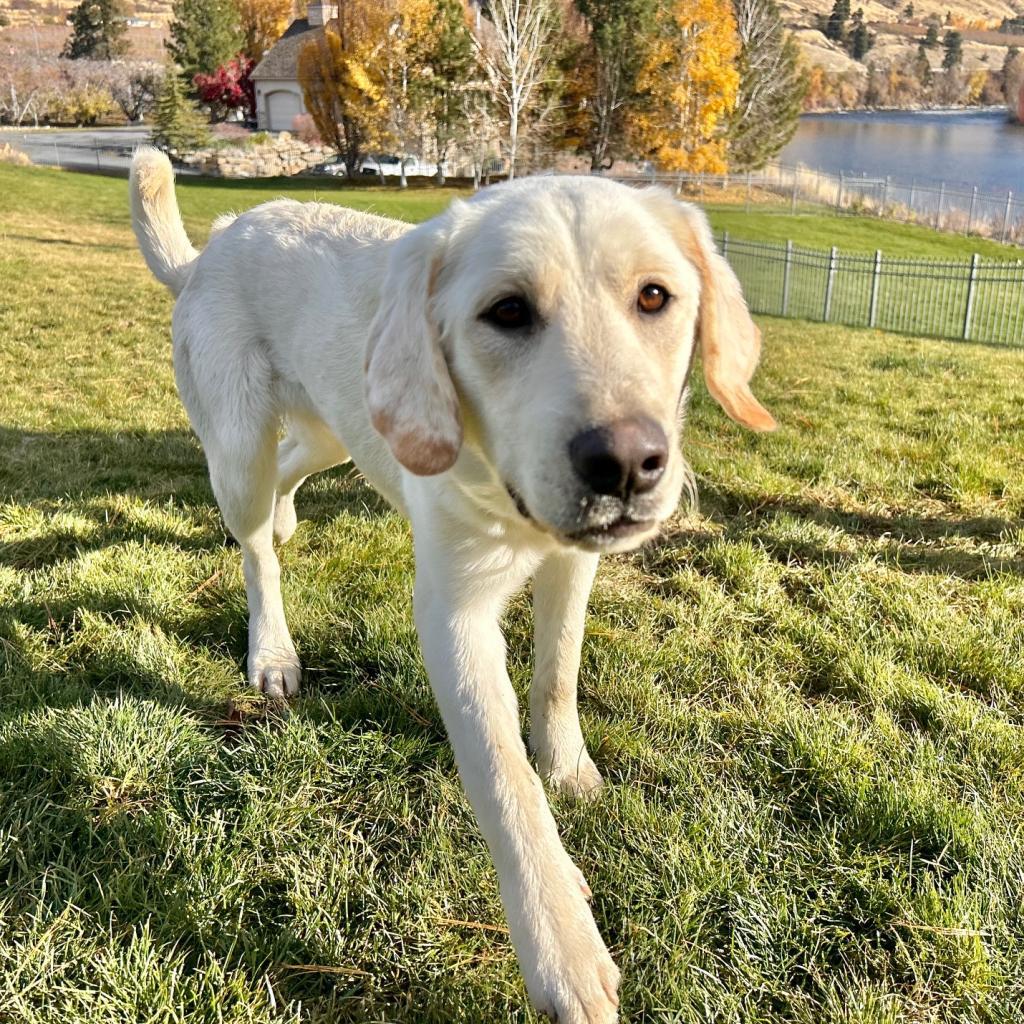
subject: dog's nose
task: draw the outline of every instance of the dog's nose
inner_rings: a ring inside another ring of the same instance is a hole
[[[569,444],[570,460],[578,476],[593,492],[603,495],[616,495],[624,500],[635,494],[643,493],[653,489],[662,476],[668,460],[668,443],[665,433],[657,423],[646,417],[629,417],[616,422],[587,429],[574,437]]]

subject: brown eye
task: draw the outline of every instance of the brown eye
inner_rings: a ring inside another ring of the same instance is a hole
[[[641,312],[649,314],[656,313],[662,310],[668,302],[670,297],[666,289],[658,284],[649,284],[640,290],[638,298],[638,307]]]
[[[509,330],[529,327],[533,322],[533,312],[528,302],[520,296],[508,296],[497,301],[482,315],[482,319],[501,329]]]

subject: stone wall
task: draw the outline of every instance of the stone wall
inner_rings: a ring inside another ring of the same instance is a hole
[[[337,158],[334,151],[321,145],[310,145],[286,132],[282,132],[262,144],[230,148],[207,148],[178,157],[181,163],[196,168],[206,175],[233,178],[273,177],[298,174]]]

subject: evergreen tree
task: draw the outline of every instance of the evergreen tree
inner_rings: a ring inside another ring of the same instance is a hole
[[[467,26],[462,0],[437,0],[432,37],[427,50],[418,56],[421,66],[429,70],[431,74],[422,76],[423,105],[433,129],[435,146],[438,159],[437,178],[439,185],[444,183],[443,164],[454,142],[462,135],[468,119],[467,100],[467,86],[477,66],[472,37]]]
[[[200,148],[210,140],[207,124],[194,102],[186,95],[179,70],[169,63],[155,106],[152,140],[157,147],[179,153]]]
[[[831,40],[842,43],[846,41],[848,29],[847,22],[850,16],[850,0],[835,0],[832,10],[825,24],[824,31],[825,36]]]
[[[942,63],[942,67],[947,70],[960,66],[962,62],[962,48],[963,38],[960,32],[955,30],[950,30],[945,35],[943,42],[945,52]]]
[[[933,22],[928,24],[925,37],[922,45],[929,49],[935,49],[939,44],[938,26]]]
[[[70,17],[71,32],[61,56],[73,59],[110,60],[124,55],[128,50],[126,17],[127,13],[123,0],[83,0],[73,10]]]
[[[862,60],[874,43],[874,37],[870,34],[864,21],[863,9],[858,8],[852,18],[849,36],[849,53],[856,60]]]
[[[775,0],[733,0],[741,49],[738,64],[740,76],[736,105],[730,117],[728,126],[729,164],[742,169],[759,169],[787,144],[794,134],[808,86],[807,74],[801,69],[799,45],[785,29]]]
[[[913,66],[914,73],[920,84],[924,93],[931,89],[933,82],[933,74],[926,50],[923,44],[919,46]]]
[[[587,24],[588,35],[574,72],[566,75],[569,86],[569,103],[576,111],[570,118],[578,149],[590,157],[592,170],[609,167],[613,161],[627,153],[628,140],[627,123],[642,101],[637,85],[637,78],[645,60],[647,35],[643,28],[655,22],[657,0],[575,0],[575,7]]]
[[[915,11],[913,2],[908,2],[903,10],[903,17],[908,21],[913,20]]]
[[[240,52],[242,44],[238,12],[232,0],[174,0],[172,10],[173,20],[170,27],[170,39],[165,44],[191,94],[193,88],[193,80],[196,73],[211,74]]]

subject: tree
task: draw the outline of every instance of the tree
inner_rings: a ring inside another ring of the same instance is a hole
[[[1020,120],[1020,105],[1024,96],[1021,91],[1024,86],[1024,54],[1016,47],[1010,47],[1007,52],[1002,69],[1002,86],[1003,94],[1011,119]]]
[[[909,21],[913,20],[915,12],[914,4],[912,2],[908,2],[905,6],[902,13],[905,20]]]
[[[557,12],[552,0],[491,0],[487,7],[488,21],[474,37],[480,61],[492,90],[495,105],[502,125],[510,179],[515,177],[522,133],[528,116],[534,109],[541,95],[541,87],[552,73],[554,35],[557,23]]]
[[[253,117],[255,112],[255,86],[250,76],[255,66],[253,59],[241,54],[215,70],[212,74],[196,74],[194,84],[200,101],[209,106],[214,113],[214,119],[223,119],[227,111],[242,110],[246,116]]]
[[[869,32],[865,23],[863,10],[859,8],[852,17],[851,28],[849,34],[849,54],[856,60],[862,60],[874,43],[874,38]]]
[[[923,93],[926,94],[931,89],[933,82],[933,74],[924,44],[920,44],[913,65],[913,69],[915,76],[919,82]]]
[[[160,65],[155,63],[135,61],[137,62],[118,62],[112,66],[109,84],[111,95],[127,119],[134,122],[140,120],[153,106],[162,86],[164,72]]]
[[[740,50],[738,65],[740,76],[735,105],[728,119],[728,152],[730,164],[747,169],[760,168],[786,145],[794,134],[808,87],[808,75],[801,69],[799,46],[785,29],[775,0],[733,0]]]
[[[129,47],[126,37],[126,10],[123,0],[83,0],[73,10],[70,17],[71,33],[61,55],[71,59],[110,60],[124,55]]]
[[[666,169],[720,173],[727,170],[724,124],[735,102],[740,77],[735,65],[740,48],[732,9],[716,0],[674,0],[660,9],[656,36],[637,82],[649,102],[634,121],[634,137],[638,149]]]
[[[234,0],[237,10],[241,40],[240,48],[242,53],[257,64],[264,55],[277,41],[283,33],[291,19],[294,7],[294,0]]]
[[[322,139],[339,153],[350,177],[355,175],[363,154],[368,147],[380,142],[387,106],[379,62],[387,11],[374,0],[347,0],[339,12],[338,31],[328,28],[304,46],[299,55],[298,72],[306,107],[313,118]]]
[[[628,141],[627,125],[641,105],[642,97],[636,82],[644,64],[650,33],[644,29],[655,22],[657,0],[575,0],[576,9],[585,21],[586,35],[569,82],[569,103],[577,148],[590,157],[592,170],[610,167],[614,160],[627,154]]]
[[[835,0],[832,10],[825,24],[823,31],[827,38],[840,43],[845,43],[847,36],[847,22],[850,16],[850,0]]]
[[[437,177],[439,185],[444,183],[444,165],[455,142],[464,135],[469,122],[474,90],[479,91],[479,83],[474,83],[474,74],[478,70],[464,5],[460,0],[434,0],[433,28],[420,56],[424,71],[422,82],[424,114],[432,131],[437,164]]]
[[[939,44],[938,26],[933,22],[928,24],[924,40],[922,44],[926,48],[931,49],[936,48]]]
[[[153,143],[161,148],[178,153],[200,148],[208,142],[209,134],[206,122],[191,99],[185,94],[183,82],[177,68],[168,63],[160,92],[157,98],[154,117]]]
[[[237,11],[232,0],[174,0],[172,11],[173,19],[170,26],[170,40],[164,44],[191,92],[196,74],[210,74],[233,58],[241,49],[242,42]]]
[[[959,67],[962,63],[962,48],[963,38],[960,32],[955,30],[950,30],[944,35],[943,44],[945,52],[942,63],[942,67],[947,70]]]

